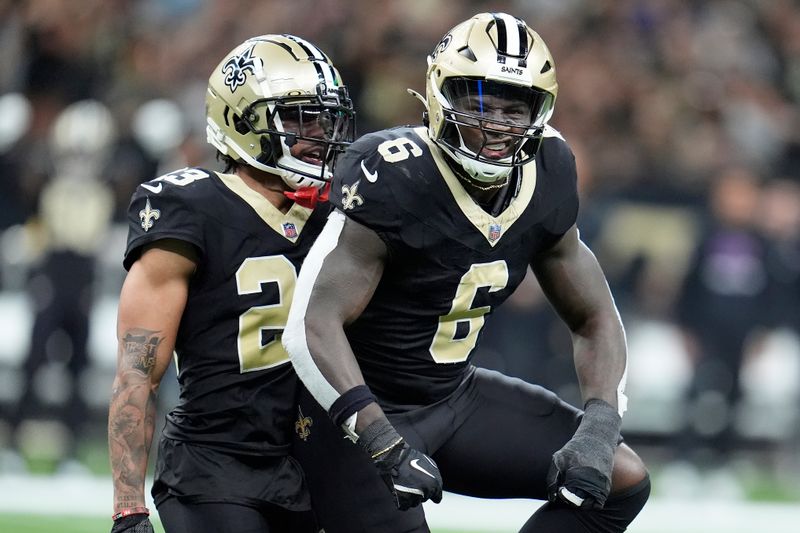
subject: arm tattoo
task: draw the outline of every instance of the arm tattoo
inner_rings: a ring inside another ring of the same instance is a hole
[[[148,376],[155,365],[158,346],[163,341],[163,337],[158,336],[159,331],[154,331],[138,328],[134,328],[126,331],[121,343],[122,355],[122,361],[127,368],[138,371]]]
[[[120,366],[112,393],[109,416],[108,436],[115,494],[114,505],[116,510],[144,505],[144,484],[149,450],[155,426],[156,396],[156,384],[151,383],[150,376],[155,366],[158,347],[164,339],[158,332],[139,328],[133,328],[126,331],[120,342]]]

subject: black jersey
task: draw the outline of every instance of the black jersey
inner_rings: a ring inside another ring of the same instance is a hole
[[[515,197],[501,214],[492,217],[472,199],[444,160],[445,154],[429,139],[426,128],[399,127],[364,136],[348,148],[338,162],[330,202],[355,221],[372,229],[384,240],[389,253],[383,275],[368,306],[346,332],[367,384],[386,407],[428,404],[443,397],[455,389],[465,374],[486,319],[522,282],[533,256],[553,245],[576,221],[578,206],[575,161],[570,148],[555,130],[548,128],[536,160],[524,166]]]
[[[313,241],[322,228],[329,209],[319,206],[314,212],[295,204],[285,215],[236,176],[191,168],[180,170],[139,186],[134,194],[128,212],[129,234],[124,266],[129,269],[147,243],[166,238],[187,241],[196,247],[201,260],[189,286],[188,299],[180,324],[175,347],[180,393],[179,405],[168,415],[164,435],[174,440],[190,442],[240,454],[283,455],[289,448],[297,380],[280,340],[293,294],[297,273]]]

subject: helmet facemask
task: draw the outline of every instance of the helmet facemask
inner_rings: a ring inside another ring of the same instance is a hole
[[[240,127],[245,127],[261,138],[262,150],[257,160],[260,164],[276,168],[293,188],[304,186],[321,187],[332,178],[334,164],[336,159],[354,139],[355,125],[355,112],[345,87],[338,87],[332,90],[327,89],[323,82],[317,86],[316,95],[288,96],[257,99],[243,109]]]
[[[552,114],[555,97],[550,93],[537,88],[478,78],[455,77],[446,79],[441,90],[434,95],[440,101],[444,125],[438,142],[463,168],[472,181],[493,186],[503,186],[513,168],[522,166],[534,158],[539,147],[545,126]]]

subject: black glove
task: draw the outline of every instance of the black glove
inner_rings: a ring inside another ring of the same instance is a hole
[[[429,457],[423,453],[410,447],[394,429],[386,418],[371,423],[359,436],[358,443],[371,457],[383,480],[394,496],[397,507],[402,511],[418,505],[428,499],[436,503],[442,500],[442,478],[436,463]]]
[[[140,514],[132,514],[115,520],[112,528],[111,533],[154,533],[154,530],[147,514],[142,513]]]
[[[547,478],[548,486],[548,497],[551,502],[559,501],[575,507],[590,509],[601,509],[604,505],[611,488],[611,475],[613,467],[613,459],[620,437],[621,418],[616,409],[605,401],[597,399],[592,399],[587,402],[582,420],[573,438],[554,454]]]

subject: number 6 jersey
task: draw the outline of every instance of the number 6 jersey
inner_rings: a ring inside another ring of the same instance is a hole
[[[366,381],[386,409],[434,403],[455,389],[467,370],[486,318],[522,281],[535,254],[553,245],[576,221],[578,206],[574,157],[565,141],[554,129],[548,127],[536,160],[524,166],[508,206],[496,217],[485,211],[473,200],[446,162],[446,157],[429,138],[426,128],[400,127],[367,135],[355,142],[339,160],[331,190],[331,203],[353,220],[377,232],[388,248],[388,257],[382,277],[371,300],[358,320],[347,327],[346,333]]]
[[[284,215],[265,198],[248,187],[236,176],[191,168],[177,171],[138,186],[128,210],[129,233],[124,265],[127,270],[139,256],[144,245],[160,239],[177,239],[193,244],[199,255],[198,268],[190,282],[188,298],[179,329],[175,347],[180,393],[179,405],[168,414],[164,435],[175,440],[245,455],[285,455],[288,451],[293,425],[297,380],[280,341],[294,290],[296,274],[312,243],[323,226],[328,210],[327,203],[313,211],[295,204]]]

